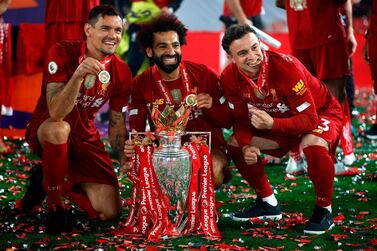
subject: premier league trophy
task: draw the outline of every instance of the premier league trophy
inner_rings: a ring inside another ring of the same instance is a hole
[[[204,234],[208,239],[218,240],[221,236],[216,224],[216,211],[212,169],[212,160],[208,146],[202,136],[193,136],[182,146],[181,140],[185,133],[185,129],[192,106],[196,106],[196,97],[193,93],[186,97],[185,102],[176,111],[172,105],[166,105],[162,113],[159,109],[159,103],[153,103],[148,106],[155,129],[154,135],[150,133],[143,133],[148,137],[143,137],[132,132],[135,144],[135,154],[131,159],[131,167],[127,174],[133,183],[131,194],[130,210],[120,234],[133,234],[145,236],[151,241],[158,241],[163,237],[174,237],[186,234]],[[156,136],[158,140],[158,147],[154,147],[153,140]],[[190,132],[189,135],[202,134],[202,132]]]
[[[191,177],[191,159],[190,155],[186,150],[182,148],[181,138],[185,133],[185,127],[187,123],[191,105],[195,105],[195,95],[189,95],[186,100],[176,112],[172,106],[167,105],[161,113],[158,109],[158,105],[153,105],[150,109],[152,119],[156,129],[156,135],[159,141],[159,146],[153,153],[152,161],[159,185],[164,197],[164,202],[167,203],[169,221],[173,224],[178,234],[182,231],[186,224],[187,213],[186,213],[189,188]]]

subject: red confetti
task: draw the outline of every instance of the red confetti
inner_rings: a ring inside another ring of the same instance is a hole
[[[344,234],[331,234],[332,238],[333,236],[334,241],[337,241],[348,238],[348,235]]]
[[[342,224],[345,218],[343,214],[338,214],[337,216],[333,217],[333,220],[336,225],[338,225]]]
[[[369,212],[367,211],[363,211],[359,212],[359,215],[369,215]]]
[[[369,241],[370,244],[374,246],[377,246],[377,238],[371,238]]]
[[[301,243],[305,243],[306,244],[311,242],[311,240],[301,239],[296,239],[294,240]]]
[[[26,233],[22,233],[21,235],[16,234],[16,237],[20,239],[25,239],[26,235]]]
[[[287,180],[296,180],[297,178],[293,175],[287,173],[284,179]]]
[[[147,246],[146,249],[146,251],[158,251],[159,249],[158,250],[157,246]]]
[[[109,240],[101,239],[97,239],[96,242],[101,243],[107,243],[108,241]]]
[[[245,247],[241,247],[237,245],[228,244],[224,243],[220,243],[215,245],[214,246],[215,249],[224,250],[224,251],[227,250],[242,250],[240,251],[246,250],[250,250]]]
[[[370,153],[369,156],[370,159],[377,160],[377,153]]]
[[[356,247],[358,247],[362,245],[360,244],[350,243],[346,243],[347,246]]]

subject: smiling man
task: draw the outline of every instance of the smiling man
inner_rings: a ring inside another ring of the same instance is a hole
[[[167,104],[173,106],[177,109],[184,103],[187,96],[191,94],[196,94],[196,105],[192,107],[189,119],[186,128],[187,131],[205,132],[211,132],[213,170],[215,179],[215,184],[218,188],[223,182],[225,173],[225,179],[231,178],[228,168],[227,170],[228,162],[225,152],[225,142],[222,133],[221,127],[228,127],[230,120],[230,112],[220,90],[218,77],[215,72],[205,65],[182,60],[182,55],[181,46],[186,43],[186,36],[187,28],[173,15],[167,15],[163,14],[142,26],[138,35],[138,40],[143,47],[147,56],[155,65],[149,68],[139,75],[133,81],[133,88],[129,107],[130,125],[130,129],[134,129],[138,131],[145,131],[146,125],[146,119],[150,118],[147,105],[158,104],[158,108],[161,112]],[[132,154],[134,146],[126,144],[125,149],[128,156]]]
[[[255,203],[247,210],[234,214],[232,218],[237,221],[248,221],[255,218],[263,218],[279,220],[282,216],[281,210],[274,195],[264,170],[264,165],[259,155],[263,152],[276,157],[282,157],[293,147],[301,143],[304,152],[307,157],[309,177],[313,183],[316,196],[316,205],[312,216],[304,229],[305,233],[316,234],[322,234],[334,226],[331,215],[332,191],[334,175],[333,161],[336,145],[342,125],[342,112],[338,101],[333,97],[324,83],[312,76],[300,62],[292,56],[261,50],[259,41],[254,30],[247,25],[233,25],[226,30],[222,41],[222,45],[232,63],[225,68],[220,77],[220,82],[233,115],[233,123],[234,135],[228,140],[228,149],[232,158],[241,174],[254,189],[258,197]]]
[[[98,131],[94,124],[95,113],[109,100],[110,111],[109,138],[112,150],[123,164],[122,152],[126,131],[124,120],[123,110],[127,103],[131,85],[131,74],[126,64],[117,57],[114,53],[121,39],[122,27],[122,20],[118,13],[112,6],[103,5],[95,7],[90,11],[88,22],[85,26],[86,41],[73,41],[59,42],[50,49],[47,56],[47,63],[45,67],[45,81],[42,86],[41,95],[26,131],[26,139],[33,151],[41,156],[43,171],[43,186],[46,193],[48,210],[46,226],[46,231],[50,233],[58,233],[68,229],[65,221],[66,215],[62,201],[62,196],[67,196],[87,212],[90,218],[98,218],[102,220],[112,219],[120,213],[120,202],[117,179],[109,154],[105,150]],[[32,209],[38,201],[32,192],[37,182],[34,179],[19,206],[26,211]]]

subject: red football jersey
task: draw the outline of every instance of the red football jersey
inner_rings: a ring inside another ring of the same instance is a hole
[[[235,64],[228,65],[221,74],[220,82],[226,98],[228,101],[234,118],[233,123],[236,139],[241,146],[247,145],[251,142],[252,134],[252,128],[248,106],[252,106],[265,111],[274,118],[274,124],[272,130],[265,130],[272,133],[298,135],[312,130],[317,126],[318,118],[318,113],[328,110],[333,111],[331,116],[342,116],[340,106],[328,89],[321,81],[311,75],[301,63],[294,57],[270,51],[266,51],[266,56],[268,60],[268,70],[264,85],[265,97],[261,98],[255,90],[250,84],[250,80],[241,72]],[[335,113],[339,110],[339,114]]]
[[[339,5],[330,0],[308,0],[294,1],[286,0],[286,4],[287,18],[291,48],[294,49],[305,49],[319,46],[338,39],[345,36],[345,31],[341,21]]]
[[[110,74],[110,81],[108,87],[101,84],[97,77],[93,86],[85,85],[85,80],[80,89],[75,105],[70,113],[63,119],[71,125],[71,134],[78,136],[82,138],[93,136],[97,133],[94,123],[95,114],[109,99],[109,105],[111,109],[120,112],[127,104],[131,87],[131,74],[127,65],[117,56],[113,55],[108,57],[102,62]],[[86,46],[86,42],[74,41],[66,41],[57,44],[50,49],[48,54],[46,67],[44,71],[45,79],[42,85],[41,95],[38,101],[37,106],[33,114],[33,119],[49,118],[49,115],[46,98],[46,88],[48,83],[55,82],[67,83],[70,79],[85,54]]]
[[[189,81],[194,92],[199,93],[209,93],[213,99],[213,104],[211,109],[200,109],[193,107],[186,127],[186,131],[200,131],[198,132],[208,131],[212,131],[212,138],[214,142],[223,142],[221,127],[228,127],[230,120],[230,113],[224,98],[219,87],[218,77],[215,72],[204,65],[187,61],[183,61],[188,74]],[[167,103],[165,97],[160,91],[153,76],[153,66],[136,77],[133,81],[133,87],[129,109],[130,128],[141,132],[145,131],[146,121],[150,114],[146,104],[158,103],[161,112]],[[163,81],[171,93],[174,100],[177,99],[178,103],[184,99],[184,92],[181,78],[175,81]]]
[[[247,17],[252,17],[256,16],[260,14],[262,10],[262,0],[240,0],[240,4],[244,12]],[[233,16],[230,11],[226,3],[224,3],[223,15],[226,16]]]
[[[86,23],[88,19],[88,15],[90,10],[94,7],[100,4],[100,0],[63,0],[65,1],[59,0],[47,0],[46,3],[46,10],[45,23],[48,24],[52,22],[81,22]]]
[[[100,4],[99,0],[53,0],[49,0],[46,2],[45,21],[45,50],[48,51],[54,44],[63,40],[82,40],[86,39],[84,31],[84,26],[88,19],[89,13],[92,8]]]

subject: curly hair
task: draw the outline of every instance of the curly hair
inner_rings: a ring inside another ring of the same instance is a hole
[[[137,35],[137,39],[139,43],[144,49],[149,47],[153,47],[153,38],[154,40],[153,34],[158,32],[162,32],[175,31],[178,35],[180,44],[182,45],[186,44],[186,35],[188,30],[182,23],[175,15],[171,15],[161,14],[150,21],[141,25],[140,29]]]

